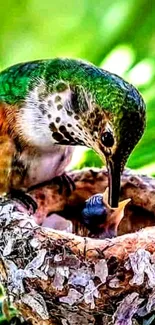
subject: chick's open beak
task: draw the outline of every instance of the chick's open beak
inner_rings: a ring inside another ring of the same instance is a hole
[[[130,198],[127,199],[120,202],[117,208],[111,208],[111,207],[107,205],[107,217],[105,221],[101,227],[102,230],[99,236],[100,239],[116,237],[117,236],[118,228],[119,225],[124,216],[124,210],[126,206],[131,200]],[[107,195],[107,191],[105,191],[104,196],[104,201],[103,199],[104,204],[105,204],[107,200],[106,195]]]
[[[118,207],[119,196],[120,188],[120,181],[121,171],[120,164],[112,157],[108,158],[107,159],[108,179],[109,187],[109,191],[108,202],[110,206],[114,208]]]

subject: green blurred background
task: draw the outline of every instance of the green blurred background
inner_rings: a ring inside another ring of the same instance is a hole
[[[145,134],[128,161],[128,166],[132,168],[151,175],[155,175],[155,0],[149,0],[55,0],[6,0],[0,2],[0,70],[8,66],[23,61],[27,61],[42,58],[65,57],[80,58],[85,59],[112,72],[116,73],[135,85],[143,95],[147,105],[147,128]],[[90,150],[84,151],[85,149],[77,148],[72,163],[72,167],[95,166],[101,166],[101,162],[97,156]]]
[[[17,62],[33,60],[39,58],[66,57],[82,58],[91,61],[95,64],[120,75],[137,87],[143,95],[147,105],[147,128],[143,138],[136,148],[128,161],[128,166],[148,174],[155,174],[155,76],[155,1],[151,0],[61,0],[54,1],[49,0],[6,0],[0,3],[0,70]],[[82,167],[86,165],[91,166],[93,165],[100,166],[101,162],[90,150],[85,152],[78,148],[75,153],[72,166]]]

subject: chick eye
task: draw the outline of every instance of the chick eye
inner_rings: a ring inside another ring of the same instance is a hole
[[[114,144],[114,140],[113,136],[111,132],[104,132],[101,137],[101,141],[104,146],[107,147],[112,147]]]

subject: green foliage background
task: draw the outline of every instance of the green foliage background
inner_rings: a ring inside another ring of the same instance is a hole
[[[61,56],[66,57],[83,58],[107,69],[119,74],[132,83],[141,91],[147,104],[147,129],[143,138],[130,158],[128,162],[128,167],[141,169],[151,174],[155,173],[155,109],[155,39],[155,0],[101,0],[59,0],[55,1],[49,0],[5,0],[0,3],[0,23],[1,28],[0,37],[0,69],[1,69],[18,62],[31,60],[41,58],[49,58]],[[89,153],[81,156],[82,162],[78,163],[78,167],[85,165],[101,165],[101,162]]]
[[[134,151],[128,162],[129,167],[141,170],[149,174],[155,174],[155,0],[149,0],[59,0],[55,1],[49,0],[6,0],[0,2],[0,70],[8,66],[23,61],[27,61],[41,58],[66,57],[82,58],[91,61],[95,64],[118,74],[134,84],[142,93],[147,104],[147,128],[143,138]],[[91,151],[89,150],[82,154],[79,162],[79,150],[75,155],[72,166],[82,167],[83,166],[101,166],[101,160]]]

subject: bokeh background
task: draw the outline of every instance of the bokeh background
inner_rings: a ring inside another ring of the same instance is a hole
[[[155,175],[155,0],[149,0],[56,0],[6,0],[0,2],[0,69],[19,62],[32,60],[40,58],[65,57],[80,58],[93,62],[95,64],[120,75],[137,87],[143,95],[147,105],[147,128],[143,138],[130,157],[127,165],[132,168],[151,175]],[[77,148],[72,163],[72,167],[95,166],[100,166],[103,164],[94,153],[88,150]]]
[[[0,0],[0,70],[19,62],[43,58],[63,57],[80,58],[85,59],[112,72],[116,73],[135,85],[143,95],[147,105],[147,128],[145,134],[129,159],[127,165],[132,168],[151,175],[155,175],[155,0],[47,0]],[[72,167],[95,166],[101,166],[102,163],[99,159],[92,151],[79,148],[77,148],[72,162]],[[9,324],[1,316],[0,323]],[[2,307],[0,303],[0,314]]]

